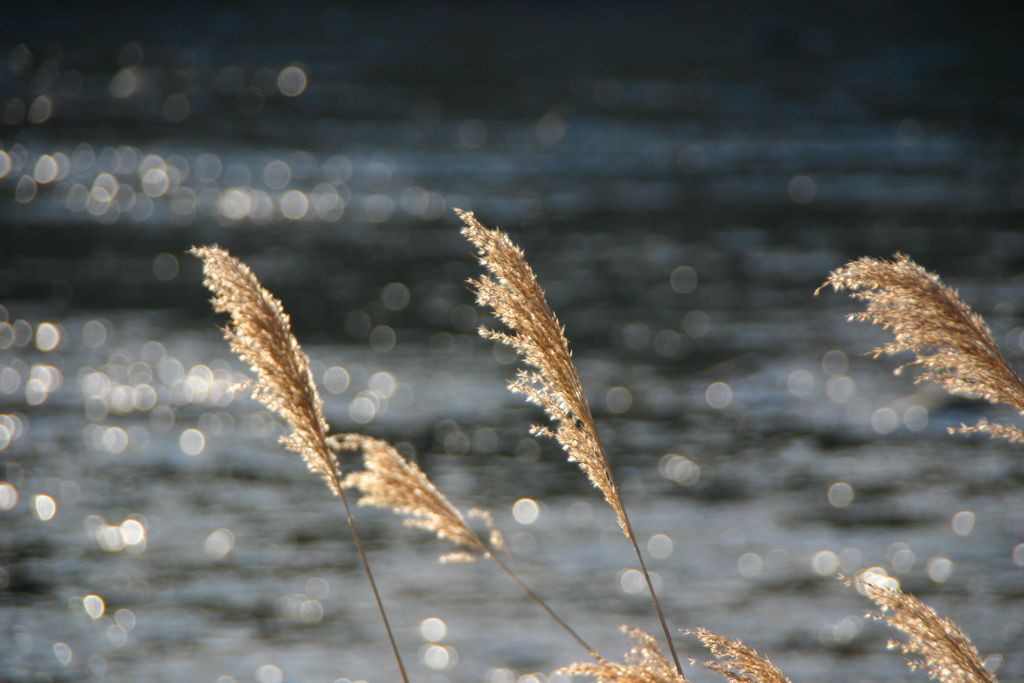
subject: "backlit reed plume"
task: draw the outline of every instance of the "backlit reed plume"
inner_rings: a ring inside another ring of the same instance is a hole
[[[911,350],[918,358],[907,365],[920,365],[925,370],[914,381],[933,380],[950,392],[1010,405],[1024,414],[1024,384],[999,351],[985,322],[964,303],[955,290],[943,284],[936,275],[928,272],[905,255],[897,253],[892,262],[864,257],[832,272],[823,287],[830,285],[836,290],[849,289],[852,296],[868,301],[866,311],[849,316],[851,320],[871,321],[893,331],[896,340],[874,350],[875,356]],[[950,430],[963,433],[982,431],[1024,444],[1024,431],[1016,427],[992,424],[983,419],[976,426]]]
[[[369,580],[403,680],[409,682],[342,486],[339,466],[328,440],[328,425],[324,417],[322,404],[307,357],[291,330],[290,319],[279,300],[263,287],[250,268],[218,246],[192,248],[191,253],[202,260],[206,286],[214,295],[212,302],[215,311],[229,314],[231,323],[223,329],[232,351],[250,366],[257,378],[250,384],[254,397],[288,422],[291,432],[281,438],[281,443],[302,456],[310,470],[319,474],[333,493],[341,497],[356,544]]]
[[[329,438],[330,445],[337,450],[346,451],[363,450],[365,470],[349,474],[342,482],[342,488],[357,488],[362,495],[358,505],[387,509],[409,516],[405,521],[406,525],[435,534],[438,538],[470,550],[446,554],[440,558],[442,562],[474,561],[477,553],[490,559],[519,585],[521,589],[596,660],[601,663],[605,660],[510,568],[501,558],[497,552],[505,549],[505,543],[489,512],[477,509],[470,510],[469,516],[481,518],[490,531],[487,543],[467,523],[466,518],[429,479],[416,464],[408,461],[389,442],[358,434],[344,434]]]
[[[682,669],[663,613],[605,454],[564,333],[522,251],[502,231],[486,229],[471,212],[456,210],[464,223],[463,233],[478,250],[480,263],[492,274],[470,282],[476,287],[478,304],[492,308],[497,316],[512,332],[508,333],[480,327],[482,337],[503,342],[518,351],[533,371],[520,369],[509,385],[512,391],[523,394],[529,401],[543,408],[556,425],[555,430],[540,426],[533,426],[532,433],[554,437],[567,453],[569,460],[577,463],[615,511],[620,527],[632,544],[644,575],[674,661],[681,677]]]
[[[883,613],[871,616],[885,621],[909,636],[909,642],[904,643],[893,641],[889,643],[890,648],[898,648],[905,654],[917,656],[907,661],[911,668],[924,668],[932,679],[946,683],[997,683],[995,676],[984,667],[977,651],[957,625],[948,618],[939,617],[935,611],[912,596],[894,588],[869,582],[861,583],[870,598],[881,608]]]
[[[732,640],[703,629],[692,631],[719,661],[701,662],[705,667],[719,673],[733,683],[791,683],[778,668],[765,657],[760,656],[757,652],[737,640]]]
[[[689,683],[672,662],[667,659],[659,647],[656,639],[638,628],[622,627],[623,632],[627,633],[636,643],[626,655],[624,664],[604,661],[596,663],[576,663],[558,670],[563,674],[592,676],[599,683]]]
[[[231,256],[226,250],[215,246],[191,249],[191,253],[203,260],[204,285],[214,293],[213,304],[215,311],[230,314],[231,323],[223,330],[231,349],[239,358],[250,366],[257,378],[251,384],[252,396],[283,418],[292,431],[281,439],[283,445],[302,456],[310,470],[320,475],[334,494],[341,495],[336,458],[327,443],[328,425],[323,415],[322,404],[307,357],[291,330],[290,319],[279,300],[263,287],[248,266]]]
[[[387,509],[408,516],[404,523],[408,526],[432,533],[439,538],[471,551],[449,554],[442,557],[442,561],[475,560],[474,552],[487,557],[493,550],[503,550],[504,540],[487,512],[474,509],[468,514],[482,518],[490,530],[490,548],[468,524],[464,515],[437,488],[416,464],[405,459],[389,442],[358,434],[345,434],[332,438],[333,443],[341,450],[362,450],[365,469],[348,474],[341,484],[345,488],[357,488],[362,494],[358,505]]]

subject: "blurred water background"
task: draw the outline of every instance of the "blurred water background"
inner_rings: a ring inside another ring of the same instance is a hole
[[[898,361],[861,356],[887,339],[882,331],[843,320],[856,306],[844,295],[811,296],[830,270],[853,258],[906,252],[953,284],[987,319],[1011,362],[1022,360],[1024,291],[1024,89],[1020,9],[877,1],[826,9],[815,3],[333,5],[329,3],[24,4],[6,9],[0,27],[0,609],[0,680],[13,681],[394,681],[398,677],[337,500],[277,443],[281,424],[231,386],[245,371],[227,352],[189,245],[219,243],[247,262],[285,304],[315,368],[334,430],[362,430],[400,443],[458,506],[492,509],[525,579],[608,658],[628,649],[619,624],[658,628],[610,510],[552,444],[527,433],[542,416],[504,389],[515,360],[473,333],[490,316],[475,307],[464,281],[480,273],[451,208],[469,209],[522,244],[569,336],[635,525],[647,548],[673,628],[707,627],[766,652],[794,681],[924,681],[885,646],[893,632],[864,618],[868,600],[832,577],[876,567],[964,627],[1004,682],[1024,678],[1024,466],[1016,446],[946,435],[947,427],[1003,413],[891,374]],[[414,682],[559,683],[552,671],[585,655],[490,565],[437,565],[446,548],[382,512],[360,510],[357,517]],[[691,637],[679,636],[684,656],[705,656]],[[716,677],[691,667],[695,682]]]

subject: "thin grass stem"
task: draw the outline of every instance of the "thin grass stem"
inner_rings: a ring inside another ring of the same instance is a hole
[[[668,625],[658,598],[649,572],[647,568],[627,514],[623,508],[623,516],[626,527],[626,533],[634,549],[640,565],[642,573],[645,578],[654,606],[665,635],[670,653],[679,675],[683,676],[681,664],[670,633]]]
[[[544,609],[553,620],[557,623],[599,662],[605,661],[603,657],[592,648],[580,635],[555,613],[551,607],[541,598],[495,553],[491,551],[490,556],[492,560],[520,586],[529,597]]]
[[[403,683],[410,683],[393,633],[363,545],[361,537],[357,530],[347,499],[342,489],[340,495],[360,558],[368,579],[394,655]]]

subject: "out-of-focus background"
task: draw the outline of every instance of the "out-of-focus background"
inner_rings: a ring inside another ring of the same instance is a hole
[[[946,435],[947,427],[1006,414],[891,374],[899,361],[862,356],[887,338],[881,330],[843,320],[857,306],[846,296],[813,293],[833,268],[862,255],[886,257],[901,249],[945,278],[988,319],[1006,355],[1019,363],[1024,345],[1024,49],[1021,10],[954,3],[876,1],[825,9],[819,3],[517,4],[145,3],[28,3],[4,9],[0,38],[0,676],[7,681],[393,682],[398,677],[336,498],[276,443],[283,427],[232,386],[246,371],[227,353],[189,246],[218,243],[245,260],[284,302],[312,359],[334,430],[362,430],[397,442],[459,506],[492,509],[524,578],[608,658],[628,649],[619,624],[658,628],[632,557],[603,502],[553,444],[527,433],[543,416],[504,389],[516,361],[474,333],[490,316],[475,306],[465,280],[480,273],[451,209],[469,209],[522,244],[563,323],[673,628],[707,627],[766,652],[794,681],[924,681],[885,646],[892,632],[864,617],[869,601],[832,577],[877,568],[963,626],[1003,681],[1024,678],[1024,467],[1019,447]],[[490,565],[437,565],[446,548],[378,510],[356,514],[414,682],[563,683],[552,671],[586,655]],[[678,636],[685,656],[705,656],[691,637]],[[716,677],[690,667],[694,681]]]

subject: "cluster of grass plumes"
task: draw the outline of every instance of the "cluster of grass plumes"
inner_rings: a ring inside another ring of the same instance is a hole
[[[291,331],[290,320],[280,301],[264,288],[249,267],[217,246],[191,249],[191,253],[203,260],[204,283],[213,293],[214,311],[228,313],[232,322],[223,330],[233,352],[249,365],[257,378],[251,385],[253,397],[281,416],[292,430],[281,439],[284,445],[302,456],[310,469],[322,476],[331,491],[342,499],[352,533],[382,618],[403,680],[409,681],[344,490],[356,487],[361,493],[360,505],[386,508],[407,516],[406,525],[422,529],[467,550],[443,555],[441,561],[472,561],[476,554],[489,557],[597,661],[605,661],[524,582],[494,551],[505,550],[504,540],[487,511],[474,509],[468,515],[480,518],[489,529],[486,543],[468,524],[465,516],[444,496],[415,463],[408,462],[389,442],[359,434],[328,436],[329,428],[306,354]],[[362,450],[365,470],[343,476],[335,451]]]
[[[203,261],[206,286],[212,291],[214,308],[231,316],[224,333],[232,349],[256,374],[251,386],[254,397],[283,418],[291,428],[281,443],[299,454],[342,500],[403,680],[409,681],[344,492],[358,489],[361,505],[389,509],[406,516],[405,522],[460,548],[441,557],[444,562],[490,558],[592,656],[593,662],[571,664],[559,671],[593,677],[599,683],[687,683],[624,505],[607,460],[564,333],[523,254],[504,233],[483,227],[471,213],[459,212],[465,223],[464,233],[479,251],[480,261],[490,274],[475,282],[479,304],[491,307],[510,332],[481,329],[482,336],[504,342],[518,351],[532,370],[520,370],[510,388],[546,410],[556,428],[534,427],[534,433],[554,437],[603,494],[636,552],[670,649],[671,659],[664,654],[656,638],[641,629],[622,627],[635,643],[620,664],[602,658],[500,559],[506,545],[489,514],[477,509],[463,515],[417,466],[386,441],[359,434],[331,436],[309,362],[295,338],[281,302],[264,289],[250,269],[218,246],[191,250]],[[1000,355],[984,322],[952,290],[902,255],[891,262],[862,259],[834,272],[827,283],[868,301],[868,310],[851,317],[880,323],[894,331],[897,340],[876,350],[876,354],[913,351],[925,372],[917,380],[933,379],[952,391],[1013,405],[1024,413],[1024,385]],[[955,624],[897,588],[864,580],[863,590],[886,614],[877,616],[908,635],[909,642],[892,644],[913,657],[910,666],[924,668],[932,678],[947,683],[997,683],[965,636]],[[716,659],[700,663],[735,683],[790,683],[772,662],[740,642],[699,629],[691,631]],[[1022,430],[983,423],[960,431],[984,431],[1024,442]],[[343,474],[336,453],[362,451],[364,469]],[[479,517],[488,531],[482,536],[467,521]]]
[[[985,668],[977,650],[956,624],[947,617],[939,617],[936,612],[913,596],[887,585],[871,582],[862,582],[865,592],[881,609],[883,613],[870,615],[886,622],[909,636],[909,642],[890,641],[889,646],[913,657],[908,662],[911,668],[924,668],[930,677],[943,683],[996,683],[996,677]]]
[[[822,287],[830,285],[837,291],[848,289],[853,297],[868,301],[866,310],[852,315],[850,319],[877,323],[892,331],[896,340],[875,349],[875,355],[913,352],[917,359],[906,365],[920,365],[924,370],[915,381],[932,380],[954,393],[1010,405],[1024,414],[1024,384],[1000,352],[984,320],[965,303],[956,292],[903,254],[896,253],[892,261],[863,258],[835,270]],[[984,432],[1024,444],[1024,430],[1011,426],[993,424],[983,419],[976,425],[953,430],[961,433]]]

